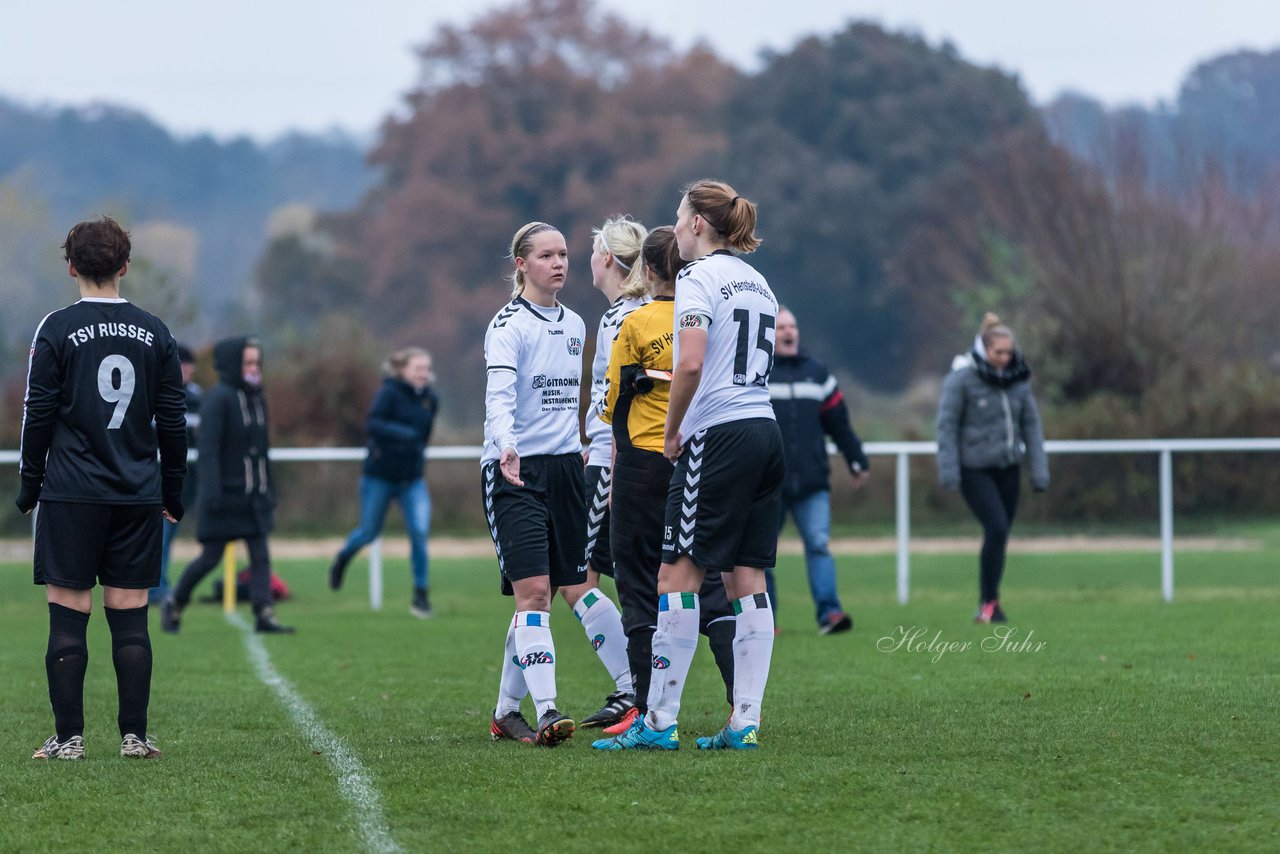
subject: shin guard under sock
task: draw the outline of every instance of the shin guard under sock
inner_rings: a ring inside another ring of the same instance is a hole
[[[82,736],[84,731],[83,690],[88,657],[86,634],[89,614],[49,602],[50,624],[49,638],[45,660],[50,700],[55,719],[57,738],[61,742],[78,735]]]
[[[147,605],[131,609],[104,608],[112,639],[112,656],[117,678],[118,700],[118,724],[121,735],[133,734],[142,739],[146,739],[153,656],[148,630]]]

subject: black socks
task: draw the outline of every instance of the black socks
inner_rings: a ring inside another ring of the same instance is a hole
[[[733,697],[734,669],[733,644],[736,632],[735,620],[722,619],[711,622],[706,629],[710,648],[725,685],[727,702],[732,708],[734,701]]]
[[[89,614],[49,602],[50,622],[49,640],[45,660],[50,699],[55,719],[57,738],[61,743],[74,736],[82,736],[84,731],[83,690],[88,657],[86,634]]]
[[[652,639],[655,629],[649,625],[630,630],[627,634],[627,651],[629,666],[632,673],[635,704],[642,713],[647,711],[647,704],[652,671]]]
[[[152,650],[149,638],[147,617],[148,607],[144,605],[134,609],[120,609],[104,608],[112,639],[112,655],[117,678],[119,708],[118,723],[121,735],[132,733],[142,739],[147,737],[147,718],[152,669]]]

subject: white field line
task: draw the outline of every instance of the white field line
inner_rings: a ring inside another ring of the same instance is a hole
[[[276,670],[265,647],[250,625],[237,612],[226,616],[227,621],[241,630],[247,654],[262,682],[273,690],[296,724],[305,734],[313,750],[322,753],[336,772],[340,792],[353,808],[365,849],[371,852],[397,852],[402,850],[391,837],[383,814],[379,795],[360,761],[348,751],[341,739],[331,733],[289,681]]]

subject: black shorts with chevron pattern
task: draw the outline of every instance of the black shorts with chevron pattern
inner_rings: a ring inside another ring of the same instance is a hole
[[[586,561],[591,569],[609,577],[614,577],[614,570],[610,546],[610,509],[611,469],[603,466],[587,466],[584,473],[585,477],[587,501],[587,532]]]
[[[702,570],[732,571],[735,566],[767,568],[775,565],[784,466],[782,440],[776,421],[764,417],[715,425],[687,439],[668,490],[661,561],[669,564],[686,555]]]

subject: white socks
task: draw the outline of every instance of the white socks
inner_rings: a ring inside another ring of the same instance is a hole
[[[517,654],[515,640],[515,618],[514,615],[507,632],[500,682],[500,691],[494,715],[496,720],[513,711],[519,711],[522,699],[529,693],[523,673],[517,661]]]
[[[620,692],[633,693],[633,680],[628,663],[626,647],[627,642],[619,611],[615,604],[596,587],[584,594],[573,607],[573,612],[580,621],[589,640]]]
[[[657,628],[652,641],[653,659],[646,725],[649,729],[662,730],[676,724],[682,693],[698,643],[700,610],[698,594],[688,592],[664,594],[659,597]]]
[[[736,629],[734,641],[734,705],[729,724],[731,729],[740,730],[747,726],[759,726],[761,706],[769,671],[774,641],[774,616],[767,593],[759,593],[734,600],[733,605],[736,615]]]
[[[529,692],[535,704],[538,719],[556,704],[555,656],[553,639],[549,626],[549,613],[544,611],[517,611],[515,617],[515,623],[513,632],[517,658]]]

